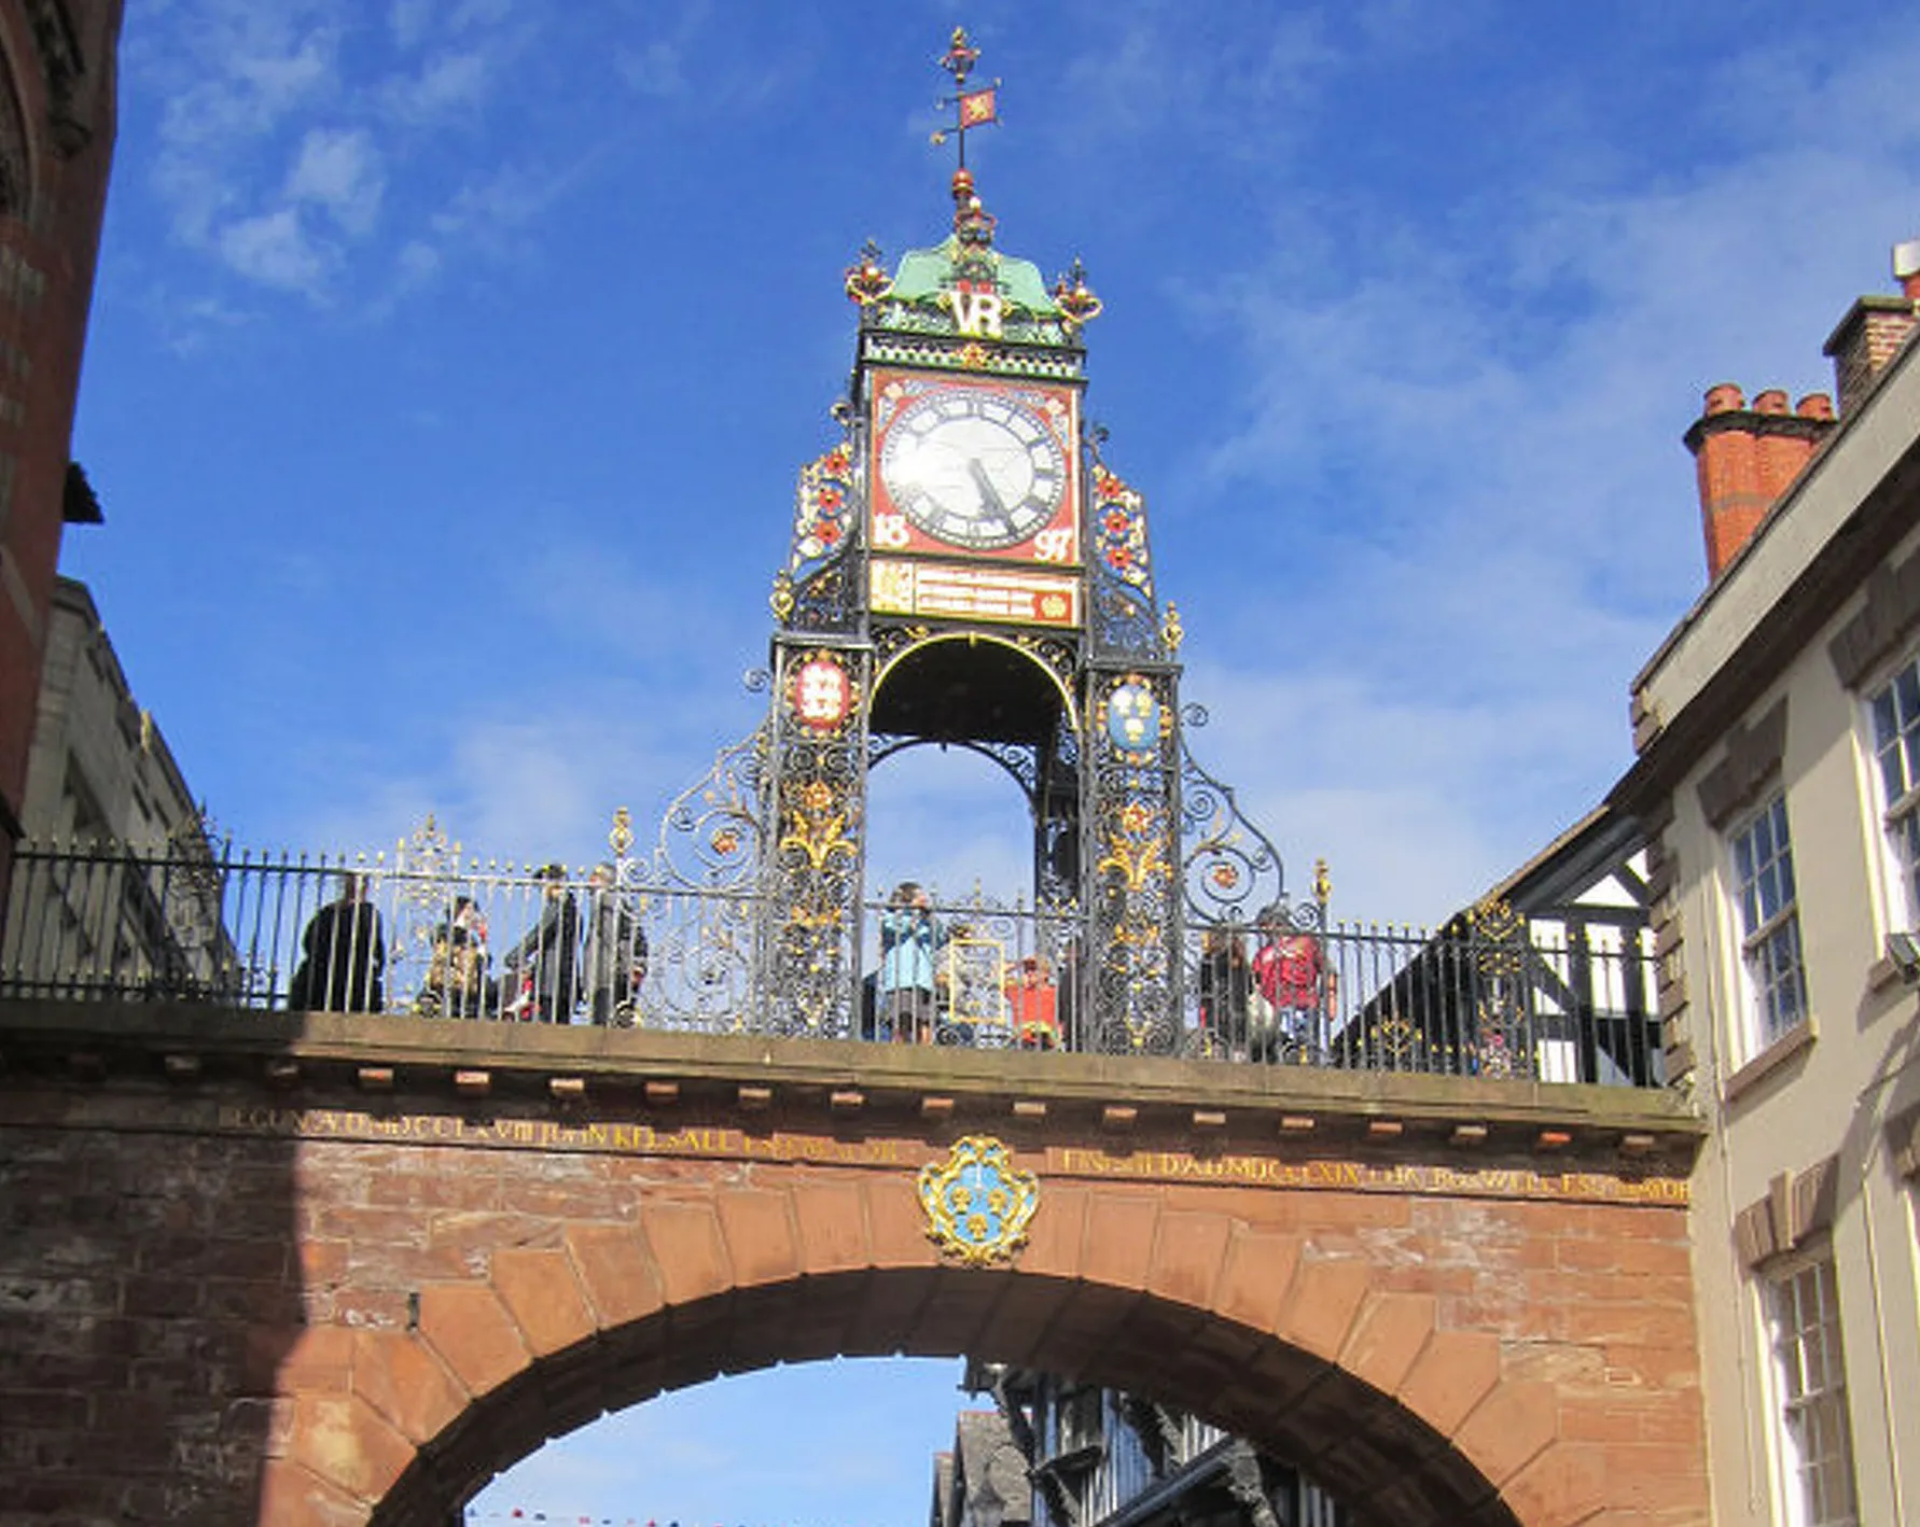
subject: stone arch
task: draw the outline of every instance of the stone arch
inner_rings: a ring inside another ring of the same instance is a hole
[[[508,1242],[469,1250],[476,1275],[418,1289],[413,1329],[314,1330],[282,1368],[279,1403],[289,1445],[266,1469],[261,1521],[438,1527],[498,1469],[604,1412],[722,1374],[835,1355],[976,1353],[1135,1389],[1190,1408],[1301,1464],[1370,1520],[1410,1527],[1572,1527],[1604,1508],[1607,1485],[1601,1447],[1567,1435],[1555,1385],[1514,1369],[1493,1332],[1445,1328],[1434,1294],[1398,1286],[1352,1237],[1272,1221],[1273,1198],[1213,1189],[1054,1181],[1016,1267],[990,1271],[943,1266],[928,1241],[907,1175],[756,1166],[751,1173],[650,1194],[629,1219],[523,1225]],[[1335,1195],[1317,1194],[1316,1212],[1341,1219]]]

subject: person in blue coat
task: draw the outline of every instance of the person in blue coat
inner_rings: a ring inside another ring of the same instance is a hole
[[[880,919],[882,957],[878,974],[879,1013],[894,1042],[932,1042],[936,1015],[935,953],[945,941],[945,932],[932,914],[930,899],[918,882],[905,881],[895,888]]]

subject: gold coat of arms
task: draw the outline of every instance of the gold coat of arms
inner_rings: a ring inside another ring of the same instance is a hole
[[[1027,1228],[1038,1204],[1038,1178],[1013,1166],[1007,1146],[988,1136],[967,1136],[954,1143],[945,1164],[927,1164],[919,1173],[918,1192],[929,1221],[929,1237],[944,1251],[969,1265],[982,1266],[1008,1261],[1025,1242]]]

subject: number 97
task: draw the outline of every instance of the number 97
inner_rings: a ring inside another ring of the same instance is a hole
[[[1043,562],[1060,563],[1069,560],[1072,548],[1073,534],[1071,528],[1062,527],[1043,530],[1034,537],[1036,559]]]

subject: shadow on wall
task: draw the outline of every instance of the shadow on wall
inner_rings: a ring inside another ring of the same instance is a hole
[[[273,1396],[310,1312],[297,1231],[295,1145],[292,1141],[186,1133],[222,1104],[203,1090],[180,1093],[151,1073],[132,1086],[99,1087],[108,1064],[98,1055],[24,1056],[12,1045],[0,1078],[0,1351],[0,1519],[38,1522],[191,1522],[203,1527],[250,1527],[273,1519],[267,1470],[275,1419]]]

